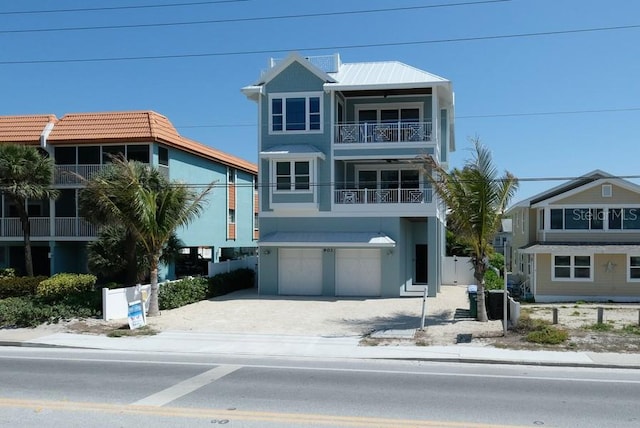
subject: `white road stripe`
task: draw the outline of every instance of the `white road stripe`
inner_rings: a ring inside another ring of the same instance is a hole
[[[151,395],[133,403],[133,405],[151,406],[155,406],[159,407],[190,393],[219,379],[241,368],[243,366],[231,365],[222,365],[174,385],[162,391]]]

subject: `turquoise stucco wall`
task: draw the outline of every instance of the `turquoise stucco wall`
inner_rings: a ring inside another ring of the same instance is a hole
[[[238,170],[235,183],[236,189],[236,240],[227,240],[228,193],[227,182],[227,166],[169,147],[169,170],[171,180],[176,180],[195,185],[195,191],[202,191],[202,186],[215,181],[215,186],[205,200],[205,208],[200,216],[187,226],[178,230],[178,235],[185,245],[191,247],[197,246],[222,247],[248,247],[255,246],[253,239],[253,176],[248,173]]]

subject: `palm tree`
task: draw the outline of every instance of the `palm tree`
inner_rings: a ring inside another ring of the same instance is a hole
[[[54,199],[58,197],[59,192],[51,188],[54,171],[54,164],[52,159],[42,154],[36,147],[16,144],[2,144],[0,148],[0,189],[5,196],[15,207],[19,216],[23,233],[25,260],[25,271],[27,276],[33,276],[33,265],[30,236],[30,225],[27,207],[27,200],[33,200]]]
[[[199,193],[192,191],[185,183],[171,182],[156,169],[138,162],[128,162],[122,158],[114,158],[111,167],[112,171],[107,174],[94,177],[83,191],[82,197],[85,201],[89,200],[96,218],[110,219],[111,222],[120,222],[131,235],[135,242],[143,247],[150,273],[151,290],[150,295],[149,316],[159,315],[158,296],[158,268],[163,250],[177,229],[187,225],[202,213],[205,198],[212,188],[214,183],[210,183]]]
[[[491,152],[476,138],[471,140],[475,150],[473,157],[467,161],[462,169],[454,168],[451,172],[447,172],[430,156],[424,159],[434,174],[426,174],[435,192],[444,202],[450,211],[448,218],[448,226],[457,236],[459,241],[468,245],[472,250],[472,260],[474,275],[478,285],[477,304],[478,321],[487,322],[487,316],[484,295],[484,276],[489,266],[488,258],[492,250],[492,241],[499,228],[503,213],[518,188],[518,180],[508,171],[500,178],[492,161]]]

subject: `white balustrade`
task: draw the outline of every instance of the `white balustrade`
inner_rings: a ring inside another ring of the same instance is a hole
[[[340,144],[361,143],[413,142],[428,142],[432,141],[432,122],[395,122],[393,123],[371,123],[349,124],[339,124],[335,125],[336,143]]]

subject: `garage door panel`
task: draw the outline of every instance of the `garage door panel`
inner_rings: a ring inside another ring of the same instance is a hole
[[[279,294],[286,295],[320,295],[322,292],[322,249],[279,249]]]
[[[381,262],[379,249],[338,249],[336,253],[336,278],[337,294],[341,296],[381,296]]]

